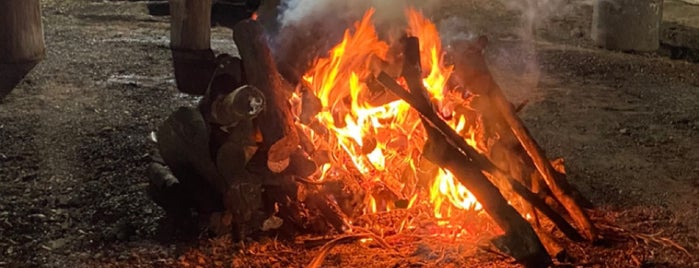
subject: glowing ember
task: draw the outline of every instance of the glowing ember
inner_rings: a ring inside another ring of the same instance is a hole
[[[394,200],[409,200],[407,206],[411,207],[416,203],[428,200],[418,200],[418,176],[422,149],[427,137],[421,124],[419,116],[407,103],[397,100],[375,105],[368,104],[373,92],[365,82],[376,74],[377,63],[386,65],[395,64],[388,56],[390,45],[379,39],[371,20],[374,10],[369,10],[353,29],[345,32],[342,41],[331,50],[328,57],[318,59],[303,77],[307,87],[320,99],[323,109],[316,117],[317,121],[328,130],[329,136],[320,135],[305,127],[315,144],[331,151],[333,155],[330,164],[322,165],[316,179],[323,180],[327,177],[350,173],[357,174],[369,194],[365,202],[367,214],[394,209]],[[462,113],[458,114],[446,108],[467,102],[458,94],[447,93],[447,82],[453,69],[451,66],[443,66],[441,59],[442,49],[436,26],[418,12],[409,8],[406,13],[408,24],[407,33],[421,40],[421,61],[427,72],[423,81],[433,100],[447,118],[452,118],[448,121],[475,149],[479,143],[475,141],[478,118],[468,118]],[[450,217],[452,209],[480,211],[481,206],[470,192],[456,180],[450,172],[439,169],[431,180],[431,185],[423,185],[430,193],[429,198],[437,218]],[[392,201],[381,195],[372,195],[371,186],[380,185],[394,194]],[[485,146],[479,146],[478,150],[483,151]]]

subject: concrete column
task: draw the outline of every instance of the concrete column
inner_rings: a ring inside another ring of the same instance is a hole
[[[653,51],[659,49],[659,43],[660,25],[662,17],[662,4],[663,0],[595,0],[594,5],[592,28],[592,38],[598,46],[608,49],[626,51]]]

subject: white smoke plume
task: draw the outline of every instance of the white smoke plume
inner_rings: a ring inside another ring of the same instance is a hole
[[[484,13],[493,12],[501,14],[508,11],[509,21],[513,28],[507,30],[518,37],[519,51],[498,50],[494,52],[504,61],[517,64],[519,69],[538,77],[538,64],[536,60],[536,35],[537,29],[545,26],[552,17],[565,14],[572,0],[282,0],[277,19],[281,33],[277,41],[277,48],[282,57],[291,58],[290,62],[295,62],[294,57],[301,49],[326,51],[340,40],[343,32],[362,16],[366,10],[372,7],[376,10],[373,19],[380,32],[405,28],[405,8],[411,6],[420,9],[438,25],[445,46],[455,40],[471,40],[484,33],[490,32],[488,28],[502,28],[503,22],[494,19],[490,22],[487,14],[479,14],[479,6],[486,6]],[[297,42],[285,35],[290,34],[304,41],[315,40],[315,44],[291,45]],[[289,52],[293,55],[284,55]]]
[[[281,27],[290,26],[306,23],[310,21],[339,21],[356,20],[368,9],[372,7],[376,9],[375,20],[379,23],[393,21],[399,21],[403,19],[404,11],[407,6],[413,6],[419,8],[428,9],[439,4],[439,0],[414,1],[406,0],[282,0],[281,10],[278,18]]]

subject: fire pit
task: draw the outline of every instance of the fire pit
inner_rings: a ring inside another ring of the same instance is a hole
[[[561,241],[594,242],[600,238],[585,209],[591,206],[567,180],[562,159],[550,161],[515,113],[523,106],[510,103],[490,75],[482,54],[488,41],[485,37],[444,47],[434,24],[415,9],[406,10],[408,25],[403,36],[391,41],[380,40],[371,19],[374,11],[370,9],[325,56],[315,59],[309,69],[286,79],[280,74],[260,25],[254,19],[241,22],[234,27],[234,40],[242,57],[218,56],[216,71],[198,108],[180,108],[157,130],[156,137],[160,156],[152,166],[151,196],[179,223],[194,218],[199,226],[218,234],[232,233],[235,238],[270,236],[294,237],[301,234],[340,235],[328,245],[350,240],[392,248],[384,237],[409,233],[434,236],[455,241],[476,241],[512,257],[525,266],[538,267],[550,265],[552,258],[564,259],[566,250]],[[319,266],[324,258],[322,254],[312,263]]]

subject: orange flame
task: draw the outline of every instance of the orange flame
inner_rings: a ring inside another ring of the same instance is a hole
[[[377,61],[388,65],[389,44],[379,39],[371,20],[374,10],[370,8],[354,27],[345,31],[342,41],[329,51],[329,57],[317,59],[312,67],[303,76],[304,82],[320,100],[323,108],[315,118],[332,134],[323,141],[334,153],[332,163],[323,166],[318,179],[323,180],[333,170],[344,170],[358,173],[364,184],[383,184],[400,199],[409,200],[408,208],[418,202],[418,195],[407,187],[407,181],[417,181],[415,168],[420,160],[419,153],[427,138],[418,116],[405,101],[397,100],[376,106],[369,104],[368,97],[372,92],[365,82],[373,76]],[[415,9],[409,9],[405,12],[408,19],[408,33],[419,38],[421,42],[420,49],[422,65],[429,71],[423,81],[426,88],[438,105],[445,101],[447,82],[453,69],[450,65],[444,67],[441,59],[442,49],[436,26]],[[451,209],[480,210],[480,205],[472,194],[447,171],[439,170],[430,187],[430,201],[438,218],[445,216],[443,212]],[[470,145],[476,147],[475,131],[471,128],[464,132],[468,119],[459,115],[457,120],[449,120],[450,125],[458,132],[462,132]],[[378,196],[369,196],[366,201],[367,214],[390,210],[396,206],[382,205],[392,200],[377,200]],[[323,137],[309,133],[315,142]]]

